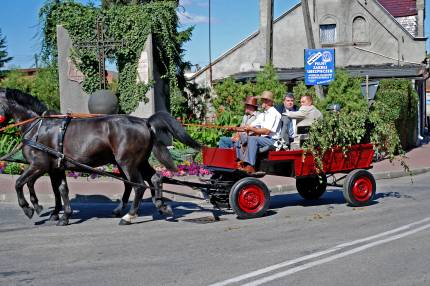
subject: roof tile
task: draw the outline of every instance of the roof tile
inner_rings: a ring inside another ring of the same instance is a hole
[[[382,6],[386,7],[385,8],[392,16],[397,17],[403,17],[408,16],[417,15],[416,2],[416,0],[378,0]]]

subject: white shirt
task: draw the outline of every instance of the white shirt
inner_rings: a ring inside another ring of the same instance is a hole
[[[264,137],[265,137],[269,136],[275,139],[279,138],[280,132],[279,125],[281,117],[281,115],[273,106],[258,115],[255,121],[254,121],[249,125],[252,127],[263,128],[267,129],[271,131],[268,135],[260,135]]]
[[[254,121],[255,121],[258,116],[260,113],[256,111],[255,111],[251,114],[245,114],[242,119],[242,121],[240,125],[242,127],[248,125],[249,125]]]

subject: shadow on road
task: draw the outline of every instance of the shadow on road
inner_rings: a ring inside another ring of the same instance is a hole
[[[314,200],[306,200],[299,195],[301,194],[296,193],[292,193],[276,195],[271,195],[271,200],[270,209],[274,210],[275,209],[279,209],[287,207],[296,206],[301,206],[305,207],[326,205],[341,204],[347,204],[346,200],[344,199],[343,192],[337,189],[333,189],[324,193],[323,196],[318,199]],[[367,205],[374,205],[378,203],[377,199],[382,198],[376,195],[374,200]]]
[[[204,206],[197,202],[177,202],[166,200],[171,206],[174,212],[174,217],[166,217],[158,213],[150,198],[143,200],[139,212],[139,217],[151,217],[151,220],[140,221],[134,222],[137,224],[160,220],[165,220],[171,222],[178,222],[178,220],[192,214],[205,216],[212,215],[217,222],[221,216],[234,213],[230,210],[221,210],[215,209],[210,206]],[[94,218],[110,218],[117,219],[112,214],[112,210],[118,205],[118,200],[112,200],[105,196],[101,195],[92,195],[88,196],[80,195],[76,198],[72,199],[72,208],[74,212],[71,220],[71,224],[78,224]],[[279,209],[295,206],[301,206],[306,207],[326,205],[341,205],[346,204],[342,191],[338,189],[331,189],[323,194],[321,198],[314,200],[306,200],[297,193],[280,194],[271,196],[270,205],[265,217],[275,215]],[[399,198],[413,198],[396,192],[389,192],[387,193],[377,193],[374,199],[369,206],[378,204],[378,200],[390,197]],[[36,226],[48,222],[49,215],[52,208],[40,216],[45,219],[35,222]],[[191,221],[194,219],[189,219],[185,221]]]
[[[112,200],[105,196],[101,195],[94,195],[88,196],[80,195],[75,199],[70,200],[73,212],[70,222],[70,224],[79,224],[91,219],[97,218],[101,219],[106,218],[119,219],[112,215],[112,210],[115,209],[118,204],[118,200]],[[172,207],[174,213],[174,217],[167,217],[160,214],[150,198],[142,200],[139,210],[139,217],[152,217],[152,220],[136,221],[135,224],[145,223],[147,222],[159,220],[165,220],[171,222],[178,222],[178,219],[185,217],[192,213],[201,213],[207,216],[209,212],[216,219],[229,212],[202,206],[193,202],[175,202],[167,200],[164,201]],[[35,222],[35,225],[42,225],[49,222],[49,217],[53,208],[53,206],[39,216],[44,219]],[[127,213],[129,209],[129,206],[123,213],[123,215]],[[131,202],[129,202],[130,207]]]

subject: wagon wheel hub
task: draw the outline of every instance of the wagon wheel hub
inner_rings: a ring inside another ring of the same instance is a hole
[[[254,213],[260,211],[261,209],[264,205],[265,201],[264,193],[261,188],[255,185],[245,186],[239,193],[238,201],[240,208],[245,211],[248,212]]]
[[[352,193],[355,199],[359,201],[368,201],[372,195],[372,184],[369,178],[365,177],[364,177],[357,179],[353,186]]]

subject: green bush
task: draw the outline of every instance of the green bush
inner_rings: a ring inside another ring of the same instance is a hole
[[[0,87],[17,89],[33,95],[43,102],[50,109],[58,111],[60,110],[59,81],[58,80],[58,71],[56,66],[52,65],[38,70],[34,77],[27,77],[22,72],[15,70],[8,72],[3,80],[0,81]]]
[[[232,78],[228,78],[222,82],[215,85],[214,87],[215,97],[212,102],[216,112],[227,112],[231,112],[234,114],[238,114],[242,115],[244,111],[244,101],[247,96],[260,96],[263,91],[268,90],[273,92],[275,99],[275,103],[281,103],[287,90],[286,86],[278,80],[277,74],[272,65],[266,65],[262,71],[257,74],[256,83],[241,83],[235,82]]]
[[[412,87],[410,80],[392,79],[387,80],[382,80],[375,98],[375,103],[372,107],[372,112],[376,114],[381,119],[377,122],[381,124],[389,122],[394,125],[399,137],[400,143],[403,149],[408,149],[413,146],[415,146],[416,134],[416,125],[418,113],[418,94]]]

